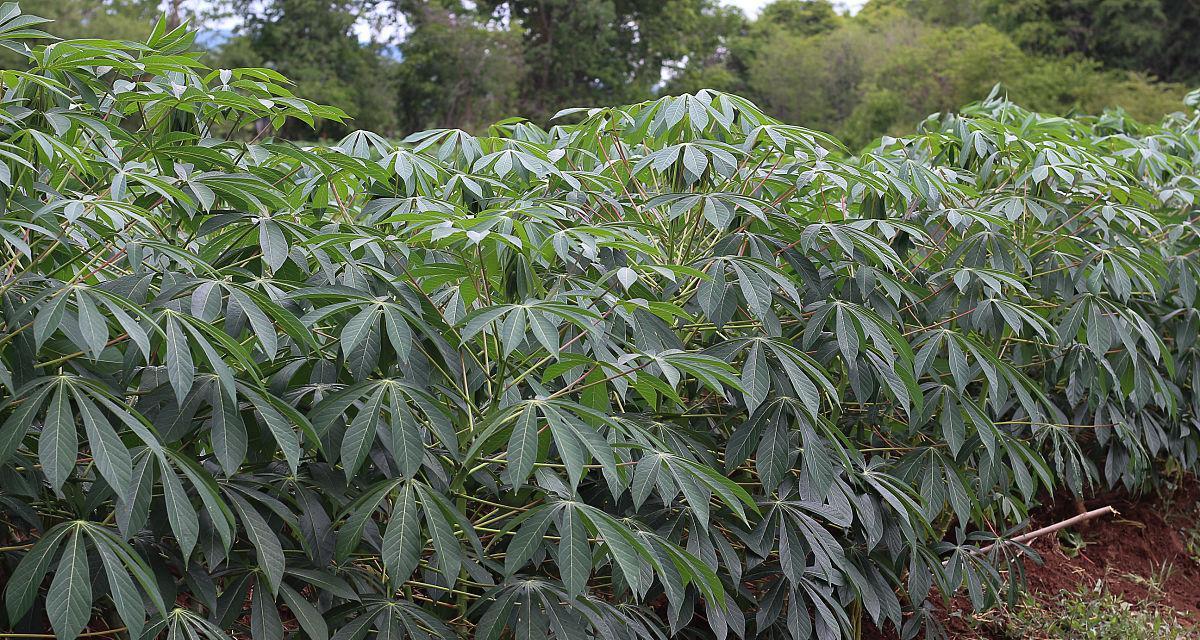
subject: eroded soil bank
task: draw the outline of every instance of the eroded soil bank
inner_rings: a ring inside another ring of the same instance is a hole
[[[1083,502],[1087,510],[1111,504],[1119,514],[1091,521],[1080,527],[1041,538],[1030,544],[1042,560],[1026,559],[1029,598],[1018,607],[973,615],[965,597],[955,598],[941,616],[950,638],[957,640],[1006,640],[1035,637],[1052,639],[1070,636],[1049,627],[1041,634],[1036,620],[1073,615],[1102,617],[1098,612],[1075,601],[1093,598],[1106,600],[1105,608],[1124,607],[1131,612],[1154,614],[1154,620],[1169,619],[1175,629],[1192,627],[1194,634],[1200,634],[1200,483],[1192,476],[1149,494],[1133,495],[1124,491],[1104,492]],[[1029,530],[1070,518],[1081,507],[1072,501],[1058,501],[1036,511]],[[1100,630],[1089,637],[1108,638],[1102,619],[1078,621]],[[893,640],[897,635],[868,629],[864,639]],[[1164,638],[1179,637],[1157,630],[1146,637],[1162,632]]]

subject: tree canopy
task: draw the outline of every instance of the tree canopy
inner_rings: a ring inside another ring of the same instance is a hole
[[[635,102],[661,95],[712,88],[747,96],[775,117],[836,133],[856,149],[883,135],[907,133],[927,114],[984,98],[998,81],[1010,98],[1037,110],[1062,115],[1121,107],[1139,119],[1156,120],[1174,109],[1200,71],[1200,11],[1188,0],[1019,0],[870,0],[856,15],[841,15],[828,0],[775,0],[751,18],[720,0],[483,1],[443,0],[171,0],[172,12],[209,19],[202,43],[213,67],[266,66],[293,78],[302,93],[318,101],[337,104],[353,117],[349,125],[323,120],[312,133],[295,127],[285,135],[334,140],[359,127],[399,137],[429,127],[461,128],[477,134],[499,119],[524,116],[544,127],[560,108]],[[160,3],[136,0],[40,0],[38,9],[56,22],[46,28],[58,36],[138,39],[149,30]],[[24,64],[13,55],[6,66]]]
[[[693,91],[706,87],[734,91],[752,98],[776,117],[835,132],[856,148],[884,134],[905,134],[926,115],[983,98],[997,82],[1010,98],[1037,110],[1060,114],[1096,112],[1118,106],[1143,119],[1156,119],[1173,110],[1186,90],[1161,78],[1189,81],[1197,66],[1185,60],[1173,72],[1083,46],[1046,47],[1024,33],[1076,32],[1054,13],[1064,3],[942,2],[935,0],[871,0],[855,17],[836,16],[827,3],[781,0],[765,7],[758,19],[739,27],[712,20],[709,54],[698,56],[667,84],[668,91]],[[1146,60],[1166,60],[1172,55],[1166,49],[1192,40],[1194,33],[1185,29],[1163,40],[1161,47],[1140,37],[1132,17],[1111,17],[1111,28],[1093,26],[1094,37],[1105,42],[1137,41]],[[1022,7],[1027,4],[1041,6],[1041,13]],[[1147,5],[1156,3],[1127,2],[1123,5]]]

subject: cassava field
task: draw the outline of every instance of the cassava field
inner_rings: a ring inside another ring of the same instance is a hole
[[[1018,595],[1018,545],[992,544],[1023,532],[1033,506],[1114,486],[1139,489],[1198,463],[1200,253],[1198,94],[1161,124],[1140,124],[1120,113],[1066,118],[1038,115],[996,96],[854,153],[829,135],[771,120],[745,98],[705,91],[622,107],[565,111],[549,129],[513,119],[480,134],[433,129],[396,142],[361,130],[332,145],[306,148],[253,133],[252,122],[341,118],[341,111],[291,95],[286,79],[269,69],[206,69],[187,29],[158,28],[145,42],[44,39],[35,17],[8,3],[0,7],[0,46],[28,56],[28,68],[0,70],[0,572],[3,637],[254,638],[558,638],[852,638],[871,625],[913,637],[937,627],[933,605],[956,593],[981,611]]]

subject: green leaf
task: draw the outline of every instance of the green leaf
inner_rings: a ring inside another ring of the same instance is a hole
[[[76,638],[91,618],[92,593],[91,588],[92,579],[82,533],[75,527],[64,547],[63,553],[46,596],[46,605],[47,615],[57,637],[64,640]]]
[[[167,455],[171,460],[185,475],[200,498],[211,525],[215,527],[218,535],[226,550],[232,545],[235,523],[233,513],[221,499],[216,485],[211,476],[194,461],[186,457],[177,455],[168,450]]]
[[[46,398],[52,389],[58,389],[58,385],[46,384],[24,400],[9,416],[0,427],[0,465],[8,460],[17,450],[32,425],[36,413],[41,409]]]
[[[748,353],[741,374],[742,385],[745,390],[744,395],[748,412],[753,413],[765,400],[770,387],[770,375],[766,357],[763,353],[759,342],[754,342]]]
[[[528,315],[530,320],[530,327],[535,337],[542,346],[551,354],[557,357],[559,355],[561,342],[556,322],[551,319],[549,314],[540,312],[530,311]]]
[[[40,586],[49,568],[53,557],[65,537],[74,531],[72,523],[64,523],[54,527],[45,533],[24,556],[11,575],[6,588],[6,608],[10,620],[20,620],[32,605],[37,595]]]
[[[657,481],[661,466],[661,456],[654,452],[646,452],[636,466],[631,486],[633,499],[635,507],[639,510],[654,488]]]
[[[525,322],[526,310],[522,307],[515,307],[506,317],[502,325],[499,335],[502,341],[502,355],[506,356],[515,350],[524,340],[526,329],[526,320]]]
[[[262,423],[266,425],[279,447],[293,474],[297,471],[302,453],[302,448],[299,435],[293,429],[289,420],[265,394],[260,395],[257,391],[241,387],[245,397],[249,399]],[[289,414],[295,422],[300,422],[302,430],[306,426],[310,432],[312,428],[301,415],[292,410]]]
[[[255,588],[251,600],[250,633],[252,640],[284,640],[285,636],[282,622],[272,589],[265,589]]]
[[[109,594],[122,620],[130,631],[131,636],[139,636],[145,623],[146,609],[134,583],[117,553],[113,548],[110,540],[92,533],[90,526],[88,530],[108,580]]]
[[[560,517],[559,530],[558,561],[561,577],[569,595],[578,596],[584,592],[591,569],[591,552],[587,541],[588,537],[582,519],[573,505],[564,505]]]
[[[530,404],[517,416],[508,444],[508,456],[509,460],[506,481],[518,490],[532,471],[537,458],[539,434],[538,434],[536,405]]]
[[[278,271],[287,259],[289,250],[286,238],[279,224],[271,220],[266,220],[259,224],[259,238],[263,259],[272,272]]]
[[[172,316],[168,316],[166,326],[166,349],[165,362],[170,383],[175,392],[178,404],[183,404],[184,400],[191,389],[195,379],[195,369],[189,344],[179,325],[179,321]]]
[[[763,486],[773,488],[779,484],[788,471],[792,457],[792,443],[785,426],[781,421],[770,420],[766,425],[761,435],[756,454],[756,468],[759,474]]]
[[[530,560],[543,543],[543,539],[550,525],[553,514],[552,510],[545,504],[526,512],[523,519],[507,547],[505,555],[504,570],[509,575],[513,574]]]
[[[402,476],[406,478],[412,478],[419,471],[425,451],[425,446],[414,417],[410,411],[403,405],[398,393],[394,389],[389,393],[390,417],[390,428],[392,436],[392,450]]]
[[[199,518],[188,498],[177,475],[165,460],[160,460],[159,466],[160,472],[159,476],[163,484],[163,497],[171,529],[177,540],[186,564],[199,538]]]
[[[389,306],[384,308],[384,315],[385,325],[389,340],[399,359],[405,363],[409,360],[412,348],[413,335],[411,330],[401,314],[396,308]]]
[[[40,309],[34,319],[34,336],[35,346],[39,348],[57,331],[61,324],[66,308],[66,294],[56,294],[51,298],[51,302]]]
[[[130,576],[138,583],[159,616],[166,616],[166,608],[155,577],[146,562],[127,544],[106,527],[89,523],[85,528],[98,550],[103,546],[105,551],[110,551],[119,559]],[[140,613],[144,615],[144,599],[138,598],[138,604],[143,607]]]
[[[82,417],[90,451],[97,468],[100,473],[118,495],[128,495],[132,487],[133,466],[129,452],[106,417],[94,403],[72,388],[72,395]]]
[[[588,506],[582,509],[586,519],[599,533],[624,578],[635,592],[642,593],[649,585],[642,582],[640,571],[644,561],[653,563],[653,559],[646,546],[636,538],[620,523],[610,516]]]
[[[116,522],[123,536],[130,537],[132,533],[140,530],[145,524],[148,517],[154,482],[154,466],[152,462],[152,457],[146,449],[134,464],[131,477],[131,490],[126,493],[119,493],[116,497]]]
[[[287,584],[280,584],[279,593],[289,610],[296,618],[301,628],[310,640],[329,640],[328,627],[324,617],[317,608]]]
[[[383,607],[382,606],[371,611],[362,614],[346,623],[334,633],[330,640],[362,640],[367,634],[374,623],[376,616]]]
[[[340,346],[344,355],[348,358],[355,349],[366,340],[369,334],[375,331],[380,312],[377,307],[369,306],[349,320],[343,328],[340,337]]]
[[[267,355],[273,361],[279,348],[277,335],[274,325],[268,317],[250,298],[247,294],[238,289],[230,289],[230,297],[245,314],[252,328],[262,347],[263,353]]]
[[[278,591],[286,566],[283,549],[276,534],[259,512],[242,497],[231,491],[225,494],[237,512],[246,533],[256,551],[257,564],[266,580],[266,585],[273,597]]]
[[[452,587],[458,577],[462,564],[462,552],[449,521],[443,511],[443,506],[436,501],[430,488],[420,484],[415,484],[434,550],[437,565],[448,586]]]
[[[79,329],[84,341],[84,345],[91,354],[93,359],[99,358],[106,346],[108,339],[108,329],[106,320],[100,313],[92,299],[87,295],[83,294],[82,290],[76,290],[76,299]]]
[[[380,387],[360,409],[346,431],[341,444],[341,462],[348,481],[353,478],[363,463],[375,439],[376,428],[382,409],[385,389]]]
[[[402,484],[394,502],[390,520],[384,533],[382,544],[382,553],[384,565],[392,582],[398,584],[406,582],[418,565],[425,540],[421,535],[420,522],[421,511],[412,482]]]
[[[39,459],[44,473],[52,488],[57,492],[61,492],[62,487],[75,468],[79,445],[74,416],[71,412],[65,383],[60,381],[48,407],[45,424],[39,438],[38,451]]]
[[[212,414],[208,423],[213,450],[226,476],[233,476],[246,458],[248,447],[248,436],[237,407],[222,392],[219,383],[212,386],[212,396],[211,400]]]

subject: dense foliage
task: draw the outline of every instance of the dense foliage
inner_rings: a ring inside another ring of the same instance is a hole
[[[0,6],[0,46],[29,56],[29,71],[1,70],[0,137],[0,579],[5,583],[3,625],[14,632],[74,637],[84,629],[176,638],[386,637],[563,638],[832,638],[852,635],[867,619],[919,634],[931,597],[963,589],[980,608],[1003,596],[1007,546],[979,550],[1018,526],[1039,491],[1083,493],[1093,482],[1140,484],[1153,477],[1156,459],[1196,466],[1198,427],[1196,160],[1200,157],[1196,113],[1145,126],[1119,115],[1069,119],[1039,116],[997,98],[924,123],[918,133],[851,156],[830,136],[771,120],[744,98],[706,91],[623,107],[570,112],[552,129],[510,120],[477,137],[458,130],[429,130],[397,143],[363,130],[326,149],[221,137],[242,121],[340,119],[339,111],[294,97],[279,74],[263,69],[207,70],[190,51],[192,34],[159,26],[146,43],[84,40],[38,45],[37,19]]]

